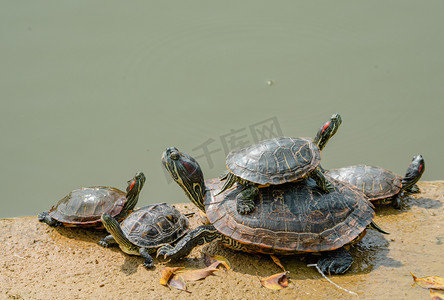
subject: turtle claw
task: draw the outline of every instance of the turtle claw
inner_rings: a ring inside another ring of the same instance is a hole
[[[147,268],[148,269],[150,269],[154,267],[154,263],[152,262],[145,262],[147,261],[143,262],[143,266]]]
[[[54,219],[50,216],[48,211],[47,211],[40,213],[38,216],[38,220],[41,222],[45,223],[50,226],[53,227],[57,227],[62,225],[62,223]]]
[[[323,273],[330,274],[341,274],[346,272],[351,266],[353,262],[353,259],[351,255],[347,250],[341,248],[330,252],[320,259],[317,264],[320,269]]]
[[[402,207],[402,203],[401,198],[398,194],[393,200],[392,204],[394,208],[400,210]]]
[[[252,212],[255,208],[255,199],[258,195],[259,193],[259,188],[253,185],[249,185],[251,186],[248,186],[241,192],[236,196],[237,200],[237,210],[239,214],[248,214]]]
[[[157,252],[156,257],[163,256],[163,259],[165,259],[170,256],[173,256],[174,252],[174,247],[173,247],[170,245],[165,245],[160,248],[159,248]]]
[[[239,214],[247,214],[251,213],[254,209],[255,207],[254,201],[252,200],[238,199],[237,204],[237,210]]]
[[[402,207],[402,203],[400,199],[398,198],[400,197],[395,197],[397,198],[393,200],[393,207],[397,209],[401,209]]]
[[[154,267],[154,263],[152,258],[149,253],[150,251],[149,249],[145,248],[140,248],[139,251],[140,255],[144,258],[143,266],[144,266],[148,269],[150,269]]]
[[[40,222],[44,222],[47,216],[48,216],[48,212],[43,212],[39,214],[38,215],[38,219]]]
[[[222,173],[219,177],[219,180],[222,181],[227,179],[229,175],[229,171],[227,169],[226,171]]]
[[[99,241],[98,244],[99,245],[105,248],[108,248],[110,246],[108,242],[107,242],[103,239]]]
[[[325,187],[325,192],[328,193],[329,193],[335,190],[335,189],[331,183],[329,182],[328,181]]]
[[[412,193],[419,193],[421,192],[419,186],[416,184],[413,185],[413,186],[406,190],[407,192]]]

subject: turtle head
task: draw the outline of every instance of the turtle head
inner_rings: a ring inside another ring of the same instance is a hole
[[[128,185],[126,191],[127,192],[126,197],[126,201],[121,211],[115,218],[119,221],[123,220],[134,208],[136,205],[138,201],[140,192],[146,180],[146,179],[145,175],[141,172],[137,172],[135,176],[131,179],[128,181]]]
[[[127,192],[127,194],[139,194],[146,180],[146,178],[143,172],[137,172],[133,178],[128,181],[128,185],[126,190]]]
[[[136,246],[125,236],[120,225],[115,218],[104,212],[101,216],[101,220],[105,228],[113,237],[123,251],[129,254],[134,254],[135,250],[138,250]],[[98,243],[102,245],[104,241],[106,246],[105,239]]]
[[[413,157],[412,161],[409,166],[403,179],[402,180],[402,189],[404,190],[408,189],[414,185],[421,177],[425,169],[425,162],[421,154]]]
[[[333,114],[330,119],[330,120],[323,124],[318,131],[313,143],[317,144],[321,151],[324,148],[328,141],[337,131],[342,122],[341,116],[338,114]]]
[[[178,183],[185,192],[189,198],[197,207],[203,211],[205,211],[204,201],[206,189],[204,181],[204,177],[201,168],[195,159],[188,155],[179,151],[176,147],[170,147],[164,151],[161,159],[162,163],[175,182]]]
[[[113,221],[115,219],[113,218],[107,213],[103,213],[101,216],[101,221],[107,224]]]

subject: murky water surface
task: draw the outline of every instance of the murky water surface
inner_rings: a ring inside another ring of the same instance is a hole
[[[218,176],[224,169],[224,159],[227,152],[265,138],[278,135],[312,137],[332,113],[340,112],[344,123],[323,153],[323,167],[330,168],[360,163],[378,165],[403,175],[413,155],[422,154],[426,160],[425,180],[442,179],[444,139],[439,121],[444,111],[443,59],[444,43],[442,36],[444,3],[440,1],[421,3],[414,1],[373,2],[325,1],[321,3],[255,1],[209,3],[204,1],[142,2],[137,5],[114,1],[104,4],[82,1],[53,3],[48,1],[28,2],[4,1],[0,4],[0,123],[1,132],[0,179],[2,191],[0,217],[34,215],[51,206],[71,190],[84,186],[109,185],[125,190],[127,181],[140,169],[149,177],[140,199],[140,205],[162,201],[171,203],[187,201],[180,189],[169,181],[160,164],[160,155],[166,147],[175,146],[198,159],[207,178]]]

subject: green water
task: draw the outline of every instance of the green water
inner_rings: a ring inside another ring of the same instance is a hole
[[[169,181],[160,164],[160,156],[166,147],[174,146],[198,158],[207,178],[218,176],[224,169],[225,150],[252,143],[262,135],[314,136],[320,125],[336,112],[343,116],[342,126],[323,152],[323,167],[330,168],[360,163],[378,165],[403,175],[413,155],[422,154],[427,162],[423,180],[442,180],[444,137],[441,127],[444,110],[443,1],[92,1],[1,1],[0,6],[0,116],[1,132],[0,179],[2,192],[0,217],[34,215],[48,208],[73,189],[93,185],[111,185],[125,190],[127,181],[140,169],[148,177],[138,205],[163,201],[171,203],[188,201],[181,189]],[[211,155],[203,156],[205,148]]]

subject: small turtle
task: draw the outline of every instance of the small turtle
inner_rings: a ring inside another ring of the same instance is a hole
[[[103,228],[101,217],[102,213],[107,213],[120,221],[124,219],[134,208],[138,202],[139,194],[145,182],[146,178],[142,172],[138,172],[128,183],[126,193],[118,189],[112,187],[98,186],[73,190],[48,211],[40,213],[38,217],[39,221],[47,224],[51,226],[56,226],[79,227],[100,229]]]
[[[199,165],[192,157],[180,152],[175,148],[168,148],[163,155],[162,160],[171,176],[181,187],[196,206],[206,213],[211,225],[202,225],[191,231],[173,246],[167,244],[158,250],[157,255],[174,259],[184,257],[196,246],[216,240],[230,248],[246,252],[285,255],[319,252],[323,255],[317,264],[323,272],[343,273],[351,266],[353,259],[351,255],[344,247],[357,242],[365,235],[366,228],[370,227],[380,230],[372,220],[375,215],[372,204],[363,193],[345,183],[329,178],[332,185],[332,191],[326,194],[318,189],[315,181],[309,177],[306,180],[261,188],[258,195],[259,200],[255,211],[247,215],[239,214],[236,208],[236,197],[243,187],[238,186],[221,194],[216,194],[221,184],[219,179],[211,179],[205,182]]]
[[[254,201],[259,191],[259,188],[301,180],[307,177],[313,178],[321,189],[327,193],[330,191],[331,187],[318,166],[320,162],[320,152],[325,146],[327,142],[336,132],[342,121],[339,114],[334,114],[329,121],[323,124],[315,137],[314,141],[309,138],[296,138],[284,137],[269,139],[239,150],[231,151],[226,158],[227,173],[221,177],[222,180],[226,179],[225,183],[219,192],[221,193],[230,188],[236,181],[246,188],[237,196],[237,208],[239,213],[246,214],[250,213],[255,208]]]
[[[402,177],[388,170],[378,167],[363,165],[357,165],[336,169],[332,169],[325,172],[331,177],[348,183],[358,188],[372,201],[376,204],[393,204],[395,208],[401,208],[401,195],[403,191],[414,192],[419,192],[419,188],[416,184],[421,177],[425,169],[425,163],[422,155],[416,155],[412,160],[408,168],[404,177]]]
[[[112,217],[106,213],[102,214],[101,220],[104,226],[111,235],[104,238],[98,244],[106,248],[112,244],[117,243],[123,252],[132,255],[139,255],[143,257],[144,261],[143,265],[148,268],[153,267],[153,260],[150,254],[155,253],[158,248],[176,241],[189,231],[189,224],[188,219],[175,208],[164,203],[145,206],[134,211],[120,224]]]

